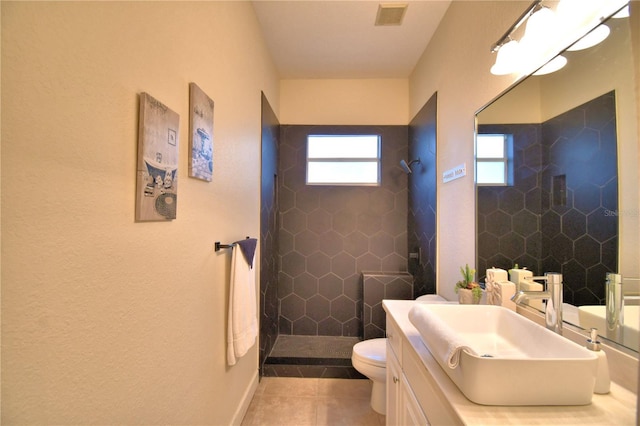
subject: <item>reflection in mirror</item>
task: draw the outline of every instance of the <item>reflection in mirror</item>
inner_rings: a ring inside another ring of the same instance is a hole
[[[477,114],[477,134],[499,135],[505,142],[506,184],[484,184],[477,179],[477,268],[482,279],[482,271],[494,267],[511,270],[516,264],[539,275],[549,272],[561,272],[564,278],[565,320],[585,328],[595,325],[606,338],[605,285],[607,272],[621,274],[624,299],[629,301],[624,311],[625,326],[635,326],[633,343],[619,336],[618,342],[638,350],[638,307],[631,308],[632,298],[640,296],[639,281],[630,279],[640,277],[638,171],[638,112],[635,95],[635,74],[633,62],[629,19],[610,19],[605,22],[611,32],[601,44],[584,50],[562,52],[569,62],[562,70],[551,74],[526,78]],[[499,161],[498,157],[477,159],[476,171],[487,167],[486,162]]]
[[[513,184],[505,186],[479,185],[477,189],[478,214],[478,266],[481,271],[494,266],[510,270],[514,264],[526,267],[537,276],[549,271],[562,272],[566,286],[564,301],[575,305],[603,304],[605,299],[604,280],[606,272],[617,272],[618,216],[611,213],[617,210],[618,201],[616,121],[615,116],[615,92],[610,92],[540,123],[502,124],[478,124],[477,134],[502,134],[513,147],[514,155],[509,161],[514,174]]]

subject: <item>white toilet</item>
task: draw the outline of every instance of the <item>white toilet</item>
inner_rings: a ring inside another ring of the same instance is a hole
[[[386,415],[386,338],[376,338],[362,341],[354,345],[352,355],[352,366],[359,372],[372,380],[373,384],[371,398],[371,407],[377,412],[381,414]],[[456,302],[450,302],[438,295],[431,294],[418,297],[416,300],[425,303],[458,303]]]
[[[362,341],[354,345],[351,358],[353,367],[359,372],[372,380],[373,384],[371,398],[371,407],[377,412],[381,414],[386,415],[386,338],[376,338]]]

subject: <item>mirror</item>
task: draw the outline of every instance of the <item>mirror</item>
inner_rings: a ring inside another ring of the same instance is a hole
[[[477,240],[477,269],[482,282],[485,269],[494,267],[510,270],[517,264],[532,271],[535,276],[550,272],[562,272],[564,284],[565,321],[587,328],[597,326],[604,338],[606,326],[594,325],[580,306],[596,306],[604,312],[606,272],[622,273],[626,309],[638,309],[639,281],[630,279],[640,277],[638,162],[638,118],[630,18],[610,19],[604,23],[611,29],[609,37],[596,46],[584,50],[563,52],[569,63],[556,73],[539,76],[532,75],[522,80],[481,110],[476,117],[476,134],[506,134],[510,181],[506,186],[476,186]],[[637,317],[632,337],[620,338],[617,342],[638,351]],[[624,324],[632,322],[630,311]]]

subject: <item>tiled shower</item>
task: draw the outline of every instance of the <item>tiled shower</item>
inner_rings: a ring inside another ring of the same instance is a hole
[[[281,263],[278,281],[278,297],[280,301],[279,333],[297,335],[362,336],[362,271],[407,271],[407,175],[398,167],[399,161],[407,156],[407,126],[298,126],[282,125],[281,130],[280,154],[279,207],[282,221],[279,234]],[[305,184],[306,168],[306,141],[309,134],[377,134],[381,136],[382,155],[381,174],[381,186],[310,186]]]
[[[333,336],[338,347],[348,338],[352,343],[365,337],[364,323],[379,337],[384,334],[384,318],[372,315],[364,300],[362,272],[370,271],[392,277],[396,274],[402,283],[409,276],[409,292],[404,286],[389,285],[390,298],[412,298],[435,289],[435,98],[432,103],[433,120],[427,125],[424,118],[407,126],[325,126],[279,125],[267,101],[263,97],[263,160],[261,214],[261,333],[260,360],[261,374],[272,375],[273,370],[265,363],[279,336]],[[381,136],[381,186],[309,186],[305,184],[306,164],[306,141],[309,134],[376,134]],[[409,161],[412,155],[421,155],[421,164],[410,177],[399,166],[401,158]],[[409,187],[415,180],[413,191],[423,189],[419,197],[411,198]],[[316,369],[301,373],[322,377]],[[422,257],[409,259],[409,249]],[[429,144],[425,138],[430,131],[434,134]],[[420,224],[408,223],[424,217]],[[412,268],[415,279],[406,272]],[[433,225],[425,225],[432,217]],[[336,374],[325,371],[320,374]]]

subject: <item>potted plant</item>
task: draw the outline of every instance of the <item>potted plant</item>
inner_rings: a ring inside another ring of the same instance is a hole
[[[458,294],[459,304],[478,304],[482,295],[482,290],[478,283],[474,281],[475,269],[469,268],[467,263],[464,268],[460,267],[460,269],[463,279],[457,282],[455,286],[455,292]]]

